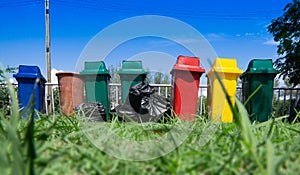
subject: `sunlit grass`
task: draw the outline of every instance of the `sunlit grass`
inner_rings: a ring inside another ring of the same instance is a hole
[[[1,174],[131,174],[230,174],[298,174],[300,170],[300,136],[300,123],[286,123],[281,119],[272,119],[263,123],[250,123],[248,115],[243,105],[237,100],[236,107],[233,107],[236,122],[231,124],[218,124],[207,120],[205,116],[199,116],[192,125],[182,121],[174,119],[167,123],[153,123],[139,124],[131,122],[126,123],[115,120],[104,124],[111,128],[119,137],[139,141],[149,140],[161,137],[175,126],[191,126],[191,131],[188,136],[178,148],[165,156],[147,161],[135,162],[117,159],[96,148],[84,134],[84,124],[75,116],[71,118],[54,114],[49,116],[38,113],[38,118],[34,120],[34,112],[32,106],[26,118],[21,119],[17,100],[14,95],[13,88],[9,85],[8,89],[12,98],[12,111],[9,117],[0,112],[0,166]]]

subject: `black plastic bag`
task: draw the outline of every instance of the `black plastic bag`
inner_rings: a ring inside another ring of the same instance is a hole
[[[75,112],[78,116],[85,117],[84,120],[87,121],[92,122],[101,121],[105,121],[106,119],[106,113],[105,108],[101,103],[93,102],[86,102],[88,103],[83,103],[79,105],[74,108]]]
[[[141,111],[145,112],[146,111],[151,116],[172,115],[171,114],[171,108],[170,101],[166,98],[163,96],[156,94],[152,94],[147,98],[142,98],[141,105]]]
[[[147,83],[142,82],[131,87],[129,90],[128,100],[126,102],[130,104],[135,111],[142,114],[146,114],[148,112],[147,108],[150,95],[154,94],[155,90],[153,87],[152,87]]]
[[[163,96],[154,93],[155,91],[156,90],[147,83],[143,82],[138,84],[131,87],[129,91],[128,99],[127,99],[125,104],[120,105],[116,107],[116,112],[119,117],[126,121],[133,121],[141,123],[142,122],[156,122],[162,118],[162,117],[167,115],[171,116],[171,108],[170,101],[166,98]]]
[[[122,104],[120,105],[119,105],[115,108],[117,116],[123,121],[130,122],[134,121],[135,122],[140,122],[138,123],[145,122],[141,119],[143,118],[136,112],[135,111],[130,105],[126,104]]]

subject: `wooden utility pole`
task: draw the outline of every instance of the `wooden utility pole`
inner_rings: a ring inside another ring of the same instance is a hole
[[[50,50],[50,4],[50,0],[45,0],[45,13],[46,31],[46,58],[47,76],[47,82],[50,83],[51,83],[51,67]],[[52,112],[52,88],[49,84],[47,87],[47,104],[48,114]]]

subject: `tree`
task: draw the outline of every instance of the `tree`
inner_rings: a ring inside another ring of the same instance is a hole
[[[0,112],[6,115],[9,114],[10,110],[10,101],[9,94],[7,88],[5,84],[6,83],[4,79],[5,73],[15,73],[16,68],[7,67],[5,70],[1,70],[0,68]]]
[[[284,14],[276,19],[272,21],[272,23],[268,26],[268,30],[274,37],[274,41],[279,42],[279,44],[277,47],[277,52],[279,57],[274,63],[275,67],[280,71],[279,75],[283,77],[283,79],[288,78],[289,83],[293,85],[294,87],[300,83],[300,0],[293,0],[293,2],[286,5],[284,9]]]
[[[17,68],[9,67],[9,66],[4,70],[0,69],[0,83],[4,83],[4,79],[5,73],[15,73],[15,72]]]
[[[157,84],[161,84],[162,83],[163,75],[161,72],[155,72],[154,77],[154,83]]]
[[[110,81],[112,83],[120,83],[120,78],[117,72],[117,68],[116,68],[112,65],[110,65],[108,69],[111,76]]]

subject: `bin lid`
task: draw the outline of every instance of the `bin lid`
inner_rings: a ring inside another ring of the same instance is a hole
[[[249,63],[247,69],[240,77],[242,78],[248,74],[254,73],[265,74],[276,74],[280,72],[273,68],[273,64],[272,59],[252,59]]]
[[[143,74],[147,74],[147,71],[144,70],[142,65],[142,61],[136,61],[130,60],[132,61],[127,60],[123,60],[121,69],[118,72],[118,74],[139,74],[137,75]]]
[[[216,58],[214,62],[212,67],[208,73],[208,74],[214,71],[216,72],[231,73],[241,75],[243,71],[237,67],[237,60],[233,58]]]
[[[46,82],[46,80],[41,73],[41,72],[38,66],[24,65],[19,65],[19,69],[18,73],[14,74],[13,73],[13,77],[17,79],[21,78],[25,78],[38,79],[36,78],[42,79],[40,80]]]
[[[205,69],[201,67],[200,66],[200,59],[198,57],[194,57],[186,56],[179,55],[177,59],[177,61],[172,70],[171,73],[175,70],[188,71],[193,72],[197,72],[204,73],[205,71]]]
[[[58,77],[69,76],[80,77],[79,73],[75,72],[57,72],[56,75]]]
[[[82,75],[89,75],[102,74],[109,75],[109,72],[106,67],[104,61],[98,61],[94,62],[85,62],[84,69],[84,70],[79,73]]]

